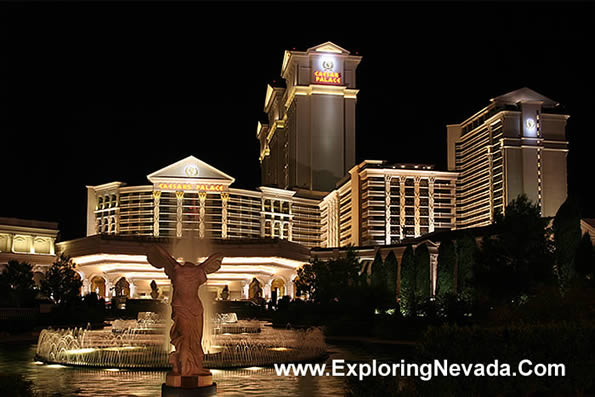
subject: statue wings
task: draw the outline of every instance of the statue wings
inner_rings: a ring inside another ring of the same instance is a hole
[[[220,269],[223,257],[224,256],[220,253],[215,253],[211,255],[206,259],[206,260],[199,265],[205,272],[207,274],[213,273]]]
[[[164,268],[167,275],[173,274],[174,267],[179,264],[165,249],[154,243],[147,252],[147,258],[149,262],[152,265],[157,268]],[[222,253],[215,253],[211,255],[203,262],[198,265],[200,267],[208,274],[215,272],[220,269],[223,257]]]
[[[157,244],[152,244],[147,252],[147,259],[151,265],[157,268],[164,268],[167,275],[172,274],[175,266],[179,264],[166,250]]]

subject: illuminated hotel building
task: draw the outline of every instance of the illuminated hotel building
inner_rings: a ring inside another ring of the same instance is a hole
[[[232,188],[234,178],[191,156],[146,176],[150,184],[139,186],[127,186],[119,181],[96,186],[88,186],[87,237],[58,244],[60,250],[73,258],[84,281],[84,291],[109,295],[109,291],[119,283],[133,296],[150,294],[150,281],[155,280],[160,287],[167,290],[169,283],[163,271],[152,267],[144,255],[145,245],[154,242],[168,244],[179,238],[190,237],[213,239],[213,249],[225,253],[224,266],[209,281],[208,286],[219,291],[227,284],[233,298],[249,298],[249,286],[256,277],[266,298],[271,298],[274,291],[293,296],[293,282],[297,268],[309,261],[309,248],[354,245],[388,245],[435,231],[449,229],[454,225],[455,185],[456,173],[435,171],[432,166],[417,164],[390,164],[380,161],[366,161],[354,167],[333,191],[314,197],[314,192],[263,187],[255,191]]]
[[[356,70],[361,58],[330,42],[310,48],[306,51],[285,51],[281,71],[281,75],[285,82],[284,87],[267,86],[264,108],[268,119],[267,123],[258,123],[257,136],[260,142],[260,159],[262,167],[262,183],[288,189],[296,187],[316,191],[329,191],[335,188],[335,183],[346,175],[355,164],[355,109],[358,91],[356,87]]]
[[[213,241],[212,250],[222,252],[225,256],[221,270],[209,277],[208,285],[211,290],[219,293],[226,284],[233,299],[250,298],[250,285],[256,279],[265,298],[287,295],[293,296],[293,281],[297,268],[309,261],[309,247],[320,246],[320,213],[319,200],[300,196],[299,192],[267,187],[251,190],[232,188],[234,178],[192,156],[190,156],[146,176],[150,184],[138,186],[127,186],[121,182],[112,182],[97,186],[87,186],[87,237],[58,244],[59,250],[72,257],[83,279],[85,292],[97,292],[102,296],[111,296],[110,292],[119,282],[131,296],[150,296],[150,282],[154,280],[163,291],[169,290],[169,281],[161,269],[156,269],[149,264],[144,254],[147,244],[158,243],[167,247],[180,238],[207,238]],[[199,258],[184,258],[193,262]]]
[[[55,243],[58,233],[58,224],[54,222],[49,222],[11,218],[0,218],[0,273],[3,269],[3,265],[11,261],[25,262],[31,264],[35,282],[39,285],[39,281],[55,259]]]
[[[102,234],[115,234],[123,236],[146,236],[172,238],[194,236],[213,239],[277,238],[296,242],[306,246],[319,246],[320,212],[318,200],[298,196],[295,191],[260,186],[258,191],[230,188],[235,179],[194,157],[190,156],[147,176],[150,184],[142,186],[127,186],[119,181],[96,186],[88,186],[87,235]]]
[[[492,99],[489,105],[460,124],[448,125],[448,169],[459,173],[457,185],[457,228],[463,228],[487,225],[492,222],[497,211],[504,212],[505,206],[520,194],[526,194],[531,201],[539,204],[543,216],[553,216],[566,198],[567,192],[566,158],[568,149],[565,132],[568,115],[560,114],[558,103],[528,88],[523,88]]]
[[[294,297],[293,281],[298,268],[315,256],[326,257],[349,245],[355,246],[363,259],[372,260],[375,250],[402,252],[406,242],[425,243],[425,236],[441,231],[486,225],[511,200],[522,192],[540,205],[544,216],[552,216],[566,197],[566,143],[564,130],[568,116],[556,113],[557,103],[526,88],[492,99],[491,104],[460,124],[448,125],[448,171],[435,170],[432,165],[392,163],[370,159],[355,165],[355,71],[361,59],[331,42],[302,51],[286,51],[281,71],[286,87],[268,86],[265,101],[268,123],[258,125],[263,186],[255,190],[233,188],[234,178],[191,155],[148,175],[148,184],[130,187],[120,181],[87,187],[87,237],[57,244],[57,251],[73,258],[84,282],[84,291],[111,297],[115,288],[131,297],[149,297],[152,279],[167,293],[169,281],[163,271],[150,266],[145,255],[147,245],[156,243],[169,246],[185,236],[212,240],[213,250],[224,254],[222,269],[209,277],[207,287],[219,293],[227,285],[232,299],[253,298],[253,285],[259,286],[265,299],[287,295]],[[431,243],[431,265],[435,274],[437,244]]]
[[[388,164],[384,161],[367,160],[352,168],[347,176],[337,184],[337,188],[321,201],[321,247],[330,247],[382,245],[396,244],[405,239],[418,237],[436,231],[453,229],[455,222],[455,190],[457,173],[453,172],[435,171],[431,165],[419,164]]]

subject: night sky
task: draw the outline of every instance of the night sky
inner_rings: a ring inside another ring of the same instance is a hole
[[[284,49],[303,50],[329,40],[364,57],[358,69],[357,160],[384,159],[394,162],[426,162],[446,170],[446,124],[459,123],[488,104],[489,99],[525,86],[561,103],[568,114],[569,164],[569,191],[583,198],[584,216],[595,217],[594,200],[588,200],[587,191],[592,184],[594,131],[591,121],[594,87],[594,42],[595,8],[593,3],[456,3],[375,3],[257,3],[104,4],[100,3],[7,3],[0,5],[0,146],[1,162],[0,216],[60,222],[62,240],[85,236],[86,186],[121,180],[129,185],[148,184],[146,175],[191,154],[236,178],[233,187],[253,189],[260,185],[256,124],[262,115],[266,84],[279,78]]]

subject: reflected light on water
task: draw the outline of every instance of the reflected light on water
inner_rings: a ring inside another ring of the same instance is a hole
[[[83,348],[79,349],[74,349],[65,351],[65,354],[84,354],[93,352],[97,349],[91,348]]]
[[[143,348],[136,346],[122,346],[120,347],[113,347],[105,348],[102,350],[109,351],[120,351],[135,350],[139,350]]]
[[[27,380],[32,382],[33,390],[41,396],[50,396],[55,395],[85,397],[110,396],[127,397],[151,397],[160,396],[162,383],[165,381],[166,371],[149,371],[127,370],[113,371],[117,368],[96,369],[73,367],[55,364],[42,365],[33,361],[37,345],[26,345],[14,346],[0,345],[0,372],[7,374],[20,374]],[[344,377],[277,376],[273,367],[252,367],[222,370],[210,369],[217,384],[217,394],[228,396],[265,396],[272,395],[295,396],[337,396],[345,394]],[[349,360],[370,360],[374,358],[380,360],[396,356],[384,346],[372,355],[368,346],[366,349],[353,347],[345,348],[331,346],[329,360],[339,358]]]

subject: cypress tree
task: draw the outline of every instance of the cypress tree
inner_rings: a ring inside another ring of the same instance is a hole
[[[376,255],[374,260],[371,265],[371,271],[372,287],[376,290],[382,290],[386,289],[386,272],[384,264],[381,257],[380,251],[378,251]]]
[[[375,308],[384,311],[388,305],[388,293],[386,281],[386,270],[379,251],[378,251],[371,265],[371,274],[372,296]]]
[[[564,293],[571,280],[575,275],[575,266],[574,259],[581,239],[580,218],[580,212],[577,201],[572,197],[569,196],[565,202],[561,205],[556,214],[553,222],[553,226],[555,253],[555,260],[556,272],[561,292]]]
[[[421,244],[416,247],[415,252],[415,266],[417,275],[416,282],[416,296],[422,300],[430,297],[430,257],[428,249],[426,244]]]
[[[464,234],[461,238],[457,240],[456,248],[457,254],[457,287],[456,292],[460,295],[462,294],[467,295],[471,293],[471,284],[473,276],[473,269],[477,247],[475,239],[469,234]]]
[[[595,275],[595,257],[592,242],[589,233],[585,232],[582,238],[579,243],[575,256],[575,268],[577,273],[582,279],[589,278],[593,279]]]
[[[390,251],[386,258],[385,257],[384,266],[386,274],[386,278],[387,288],[391,303],[396,302],[397,296],[397,282],[398,266],[398,262],[395,255],[393,251]]]
[[[456,261],[456,253],[454,243],[450,240],[445,240],[440,244],[438,252],[437,279],[437,288],[436,295],[443,295],[455,293],[455,288],[454,277]]]
[[[401,312],[406,315],[415,316],[417,311],[415,295],[416,281],[417,276],[414,258],[414,254],[412,246],[408,245],[405,250],[402,258],[400,274],[400,289],[399,291]]]

